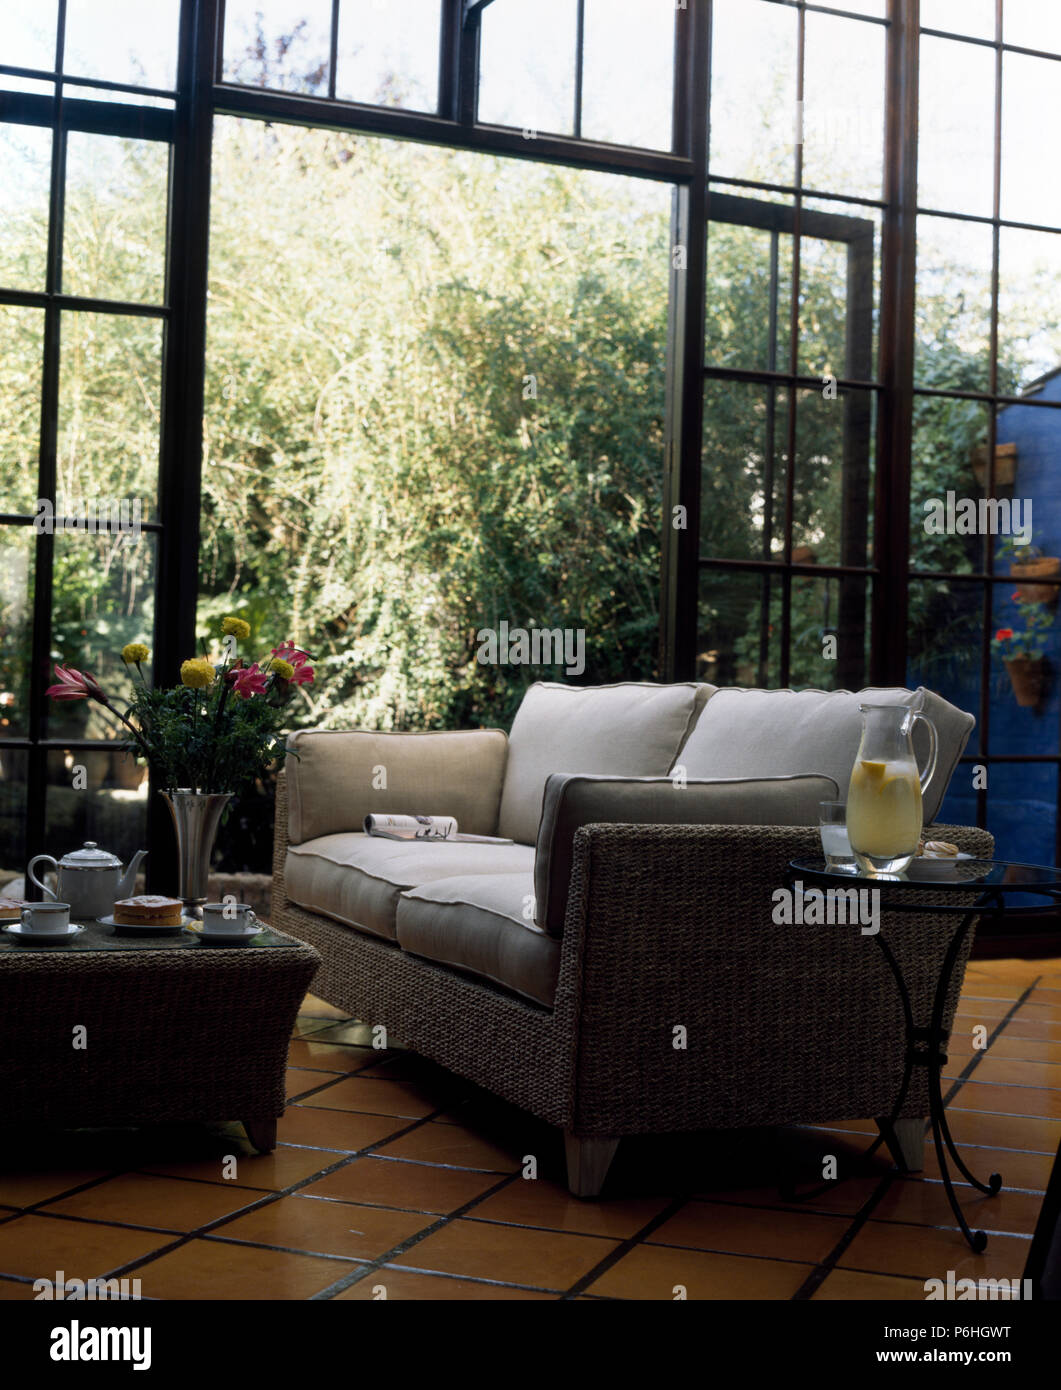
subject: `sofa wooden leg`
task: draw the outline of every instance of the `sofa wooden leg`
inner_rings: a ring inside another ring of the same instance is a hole
[[[569,1191],[575,1196],[586,1198],[599,1196],[619,1143],[618,1139],[593,1137],[587,1138],[577,1136],[565,1130],[565,1148]]]
[[[248,1139],[254,1148],[260,1153],[268,1153],[275,1150],[277,1130],[277,1121],[276,1117],[256,1119],[245,1119],[243,1123]]]
[[[886,1119],[878,1119],[877,1123],[894,1160],[904,1172],[922,1172],[924,1165],[925,1133],[926,1119],[919,1117],[903,1117],[895,1121],[892,1127]]]

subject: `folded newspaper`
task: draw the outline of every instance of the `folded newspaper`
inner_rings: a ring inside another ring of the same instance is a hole
[[[368,835],[404,841],[421,840],[447,841],[471,843],[514,844],[511,839],[496,837],[459,833],[456,819],[449,816],[399,815],[368,814],[364,820],[364,831]]]

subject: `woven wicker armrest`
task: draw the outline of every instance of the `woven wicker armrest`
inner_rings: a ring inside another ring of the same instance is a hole
[[[665,1096],[673,1129],[771,1124],[887,1114],[903,1070],[904,1038],[900,1001],[881,951],[858,925],[780,925],[773,917],[789,860],[821,853],[817,827],[630,825],[590,825],[577,830],[555,1010],[576,1032],[576,1123],[581,1133],[647,1131],[662,1118],[655,1113]],[[938,915],[888,913],[886,891],[881,900],[886,938],[902,965],[918,1019],[926,1016],[954,919]],[[970,827],[934,827],[945,837],[984,857],[992,852],[991,836]],[[903,1113],[927,1114],[918,1081]],[[960,960],[944,1025],[949,1027],[964,968]],[[926,886],[925,903],[940,900]]]

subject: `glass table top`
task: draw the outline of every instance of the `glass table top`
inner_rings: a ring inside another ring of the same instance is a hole
[[[66,941],[38,943],[17,938],[6,930],[0,930],[0,953],[34,951],[61,952],[110,951],[221,950],[235,951],[264,948],[294,948],[302,944],[279,935],[266,927],[244,943],[229,944],[205,941],[197,932],[173,928],[166,935],[155,931],[149,935],[129,934],[126,927],[120,935],[113,926],[96,921],[84,923],[85,931]]]
[[[837,885],[898,888],[907,887],[927,892],[968,891],[972,889],[995,889],[1002,893],[1061,894],[1061,869],[1048,866],[982,859],[964,859],[948,862],[945,874],[922,874],[905,872],[899,875],[871,877],[847,870],[829,869],[823,856],[797,858],[788,865],[792,873],[800,873]]]

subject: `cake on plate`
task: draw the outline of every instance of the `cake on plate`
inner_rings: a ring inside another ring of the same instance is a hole
[[[22,908],[27,905],[21,900],[7,897],[0,897],[0,922],[13,922],[20,921]]]
[[[140,895],[115,902],[113,916],[116,925],[143,926],[181,926],[183,903],[179,900],[157,895]]]

